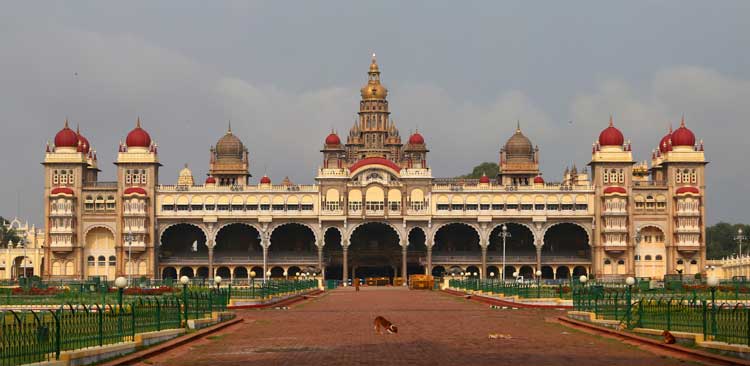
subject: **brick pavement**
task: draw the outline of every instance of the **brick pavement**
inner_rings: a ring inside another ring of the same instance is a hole
[[[560,310],[540,309],[492,310],[489,306],[438,292],[412,291],[400,288],[364,288],[358,293],[348,288],[330,292],[316,299],[295,305],[288,310],[254,310],[238,311],[238,315],[245,318],[245,322],[207,338],[170,351],[146,361],[141,365],[446,365],[677,365],[683,362],[653,354],[615,340],[602,338],[572,330],[544,320],[561,314]],[[382,315],[400,327],[397,335],[375,335],[371,321],[378,315]],[[488,333],[510,334],[512,339],[488,339]]]

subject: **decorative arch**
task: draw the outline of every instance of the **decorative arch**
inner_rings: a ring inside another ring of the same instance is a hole
[[[161,246],[164,233],[170,228],[174,226],[180,225],[184,225],[182,224],[193,226],[201,230],[207,240],[209,236],[205,228],[198,224],[193,223],[189,222],[177,222],[175,223],[171,223],[162,227],[161,226],[159,231],[160,231],[158,236],[159,238],[158,246]]]
[[[549,229],[556,226],[563,224],[571,224],[579,227],[584,230],[586,234],[589,247],[593,246],[591,238],[592,238],[590,229],[583,225],[579,223],[575,222],[564,221],[562,222],[555,222],[546,226],[543,230],[541,234],[542,244],[544,244],[544,239]]]
[[[476,233],[480,240],[480,246],[482,241],[482,230],[476,225],[471,223],[461,222],[451,222],[447,223],[444,223],[434,228],[430,236],[432,238],[431,242],[433,246],[434,245],[437,234],[442,228],[449,225],[458,224],[467,226],[473,229]]]
[[[117,238],[116,231],[116,230],[109,225],[105,224],[97,223],[86,228],[83,234],[84,242],[86,237],[91,230],[99,228],[103,228],[109,231],[115,239]]]
[[[309,229],[313,236],[316,247],[320,239],[319,233],[315,229],[313,226],[306,223],[298,222],[283,222],[285,223],[280,223],[271,227],[271,228],[267,230],[269,239],[273,235],[274,231],[279,228],[288,225],[294,225],[294,224],[303,226]],[[269,240],[269,247],[271,244]],[[260,234],[260,232],[262,231],[258,230]]]
[[[347,231],[346,240],[348,246],[351,242],[351,238],[354,232],[360,227],[367,224],[377,223],[382,224],[391,228],[396,234],[400,245],[404,242],[405,235],[398,229],[398,227],[386,221],[382,220],[377,220],[373,221],[364,221],[353,226]],[[344,241],[342,239],[342,246]]]
[[[532,234],[535,243],[538,239],[537,235],[537,231],[531,224],[518,221],[509,220],[511,221],[505,221],[494,224],[487,229],[487,234],[489,235],[498,228],[505,224],[505,225],[509,224],[513,224],[522,226],[528,229]]]
[[[265,232],[261,227],[255,224],[246,222],[236,221],[232,221],[230,222],[226,222],[221,225],[214,230],[211,236],[213,244],[215,245],[217,235],[221,230],[230,225],[237,224],[239,224],[247,226],[256,230],[262,237]]]

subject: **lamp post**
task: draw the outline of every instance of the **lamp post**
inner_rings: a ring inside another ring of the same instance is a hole
[[[22,266],[23,276],[22,276],[25,280],[26,276],[26,263],[27,259],[26,244],[26,239],[25,237],[21,237],[19,243],[23,248],[23,253]]]
[[[716,289],[719,283],[719,279],[712,273],[707,279],[707,284],[711,291],[711,309],[712,307],[711,325],[712,335],[714,340],[717,332],[716,313],[717,309],[716,308],[715,297]]]
[[[123,295],[124,289],[128,284],[128,280],[122,276],[115,279],[115,286],[118,290],[118,326],[119,334],[122,335],[123,333],[123,314],[122,316],[123,308]]]
[[[739,255],[741,258],[742,254],[742,242],[748,238],[743,234],[743,230],[740,226],[737,231],[737,235],[733,238],[738,242],[739,248]]]
[[[501,276],[503,283],[505,282],[505,276],[506,256],[506,239],[512,236],[510,232],[508,232],[507,225],[503,224],[501,228],[501,232],[499,234],[503,241],[502,265]]]
[[[251,270],[249,274],[251,278],[251,297],[254,298],[254,292],[255,288],[254,283],[254,279],[256,275],[256,272]]]
[[[134,238],[131,231],[129,229],[125,237],[125,239],[128,245],[128,270],[127,268],[128,274],[128,283],[132,283],[132,263],[131,259],[132,251],[132,242]]]
[[[183,298],[183,315],[185,320],[185,324],[187,325],[188,315],[188,301],[187,288],[190,281],[190,280],[187,276],[183,276],[180,278],[180,282],[183,286],[182,296]]]
[[[222,277],[218,275],[214,277],[214,284],[216,285],[217,291],[217,293],[219,289],[220,291],[220,285],[222,281]]]
[[[632,314],[631,308],[632,306],[631,302],[632,296],[632,287],[636,282],[634,277],[628,276],[625,281],[627,286],[626,297],[626,302],[627,306],[626,311],[626,327],[630,326]]]
[[[537,281],[537,298],[540,298],[541,296],[540,292],[541,292],[540,282],[542,273],[541,270],[537,270],[535,273]]]

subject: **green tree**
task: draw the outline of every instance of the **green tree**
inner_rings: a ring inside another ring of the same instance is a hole
[[[14,243],[19,243],[20,239],[14,228],[13,230],[9,225],[9,221],[0,216],[0,248],[7,248],[8,243],[11,241]]]
[[[738,234],[738,229],[742,228],[744,234],[750,237],[750,226],[742,224],[732,224],[724,222],[720,222],[706,228],[707,250],[707,258],[712,259],[716,259],[737,254],[739,250],[739,246],[736,238]],[[746,254],[750,253],[750,241],[743,239],[742,252]]]
[[[458,178],[476,179],[481,178],[483,174],[489,176],[487,177],[493,178],[497,175],[499,171],[499,167],[497,163],[489,162],[483,162],[473,168],[471,173],[457,177]]]

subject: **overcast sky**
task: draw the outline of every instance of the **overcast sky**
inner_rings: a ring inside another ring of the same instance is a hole
[[[544,178],[558,181],[566,165],[584,166],[590,159],[591,144],[613,114],[616,124],[631,141],[636,159],[646,160],[671,123],[676,126],[683,113],[698,139],[704,139],[708,164],[707,221],[750,222],[748,183],[750,75],[750,1],[598,1],[498,2],[383,1],[295,2],[201,1],[53,2],[5,1],[0,4],[0,172],[0,216],[15,216],[20,195],[20,215],[36,223],[42,222],[42,162],[45,144],[62,126],[65,118],[78,125],[97,151],[103,180],[113,180],[117,143],[132,129],[138,116],[160,148],[161,183],[174,183],[182,165],[187,162],[199,182],[206,176],[210,147],[225,132],[228,120],[249,149],[254,182],[266,172],[276,182],[287,176],[299,183],[311,183],[321,159],[322,142],[332,127],[345,137],[358,109],[359,89],[365,81],[371,52],[377,53],[393,116],[404,139],[418,127],[429,147],[428,161],[437,177],[463,174],[481,161],[497,161],[499,149],[520,119],[523,132],[540,147]]]

